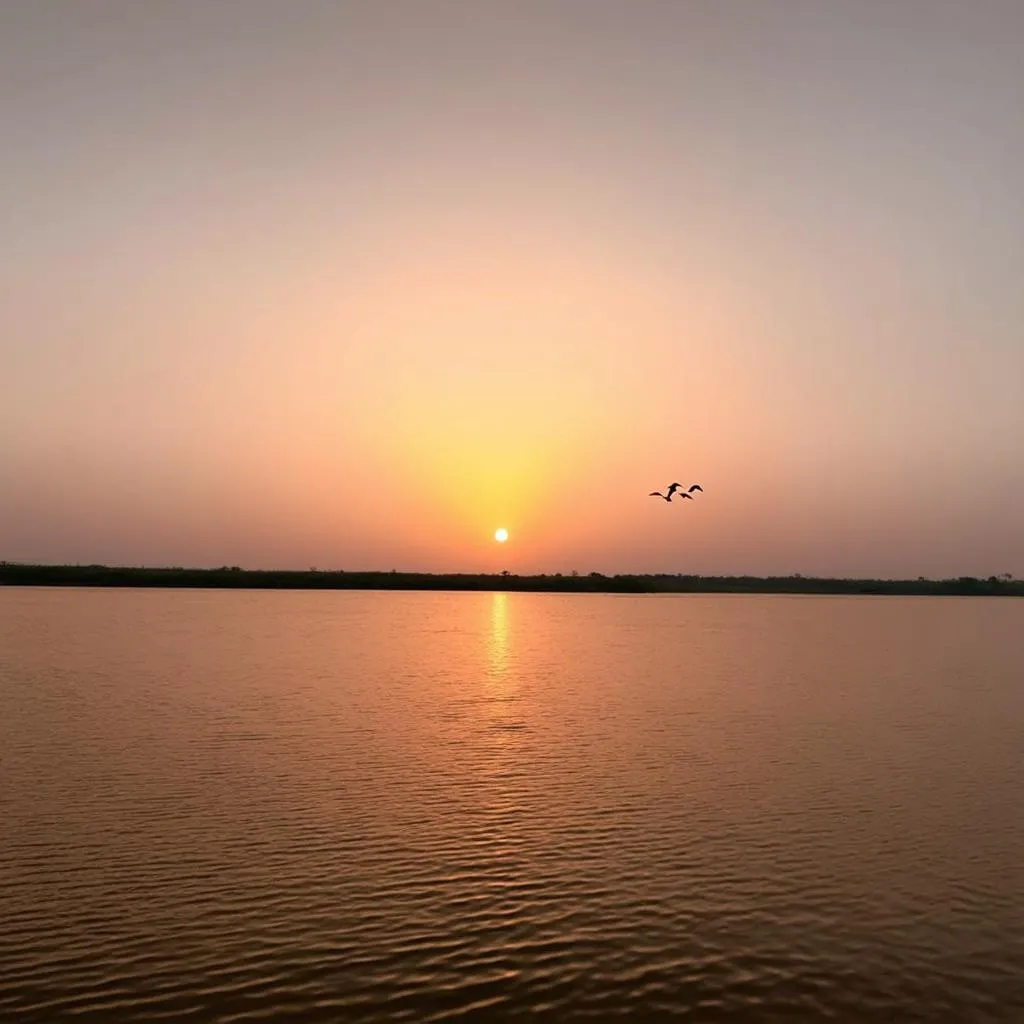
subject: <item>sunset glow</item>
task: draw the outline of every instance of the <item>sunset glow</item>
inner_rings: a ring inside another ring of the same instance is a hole
[[[993,1020],[1023,1006],[1020,735],[1024,721],[1024,0],[0,0],[0,755],[4,760],[0,1002],[22,1020],[517,1020]]]
[[[335,4],[307,6],[149,4],[98,33],[85,5],[64,4],[58,32],[41,4],[13,5],[0,29],[5,78],[0,117],[8,127],[0,361],[0,558],[19,560],[364,569],[932,575],[1024,573],[1023,501],[1024,363],[1016,277],[1024,219],[1016,185],[1024,151],[1016,102],[1016,14],[931,18],[858,5],[756,4],[608,4],[593,18],[588,4]],[[703,501],[661,507],[645,495],[673,479],[702,481]],[[491,536],[497,522],[513,523],[517,542],[500,565]]]

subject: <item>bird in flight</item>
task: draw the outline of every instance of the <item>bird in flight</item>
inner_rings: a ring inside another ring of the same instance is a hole
[[[667,493],[663,495],[660,491],[650,492],[648,496],[656,496],[663,499],[667,502],[671,502],[673,495],[678,491],[678,497],[693,500],[693,491],[704,491],[700,484],[692,484],[688,489],[684,490],[679,482],[673,482],[667,489]]]

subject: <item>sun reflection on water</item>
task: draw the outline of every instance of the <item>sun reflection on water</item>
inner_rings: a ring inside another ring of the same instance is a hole
[[[507,673],[509,654],[508,625],[508,594],[499,592],[493,594],[491,613],[491,630],[489,647],[490,661],[490,673],[493,679],[502,677]]]

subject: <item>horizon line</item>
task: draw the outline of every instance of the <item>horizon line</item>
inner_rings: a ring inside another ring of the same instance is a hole
[[[747,573],[692,573],[676,571],[637,572],[633,571],[608,573],[597,570],[571,570],[566,572],[494,570],[488,571],[447,571],[408,569],[355,569],[308,567],[303,569],[278,567],[246,568],[236,565],[203,566],[168,564],[132,564],[88,562],[42,562],[0,559],[0,569],[33,570],[46,572],[73,571],[93,571],[139,573],[235,574],[259,575],[381,577],[470,578],[481,579],[627,579],[673,579],[697,581],[793,581],[830,583],[946,584],[973,581],[981,583],[1020,583],[1024,581],[1007,572],[982,576],[963,575],[938,577],[924,576],[888,576],[810,575],[799,572],[759,574]]]

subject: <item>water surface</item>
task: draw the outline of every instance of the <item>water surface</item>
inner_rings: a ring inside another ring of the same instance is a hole
[[[1024,1018],[1024,602],[1005,599],[0,589],[0,1020],[381,1021],[547,1019],[1014,1021]]]

